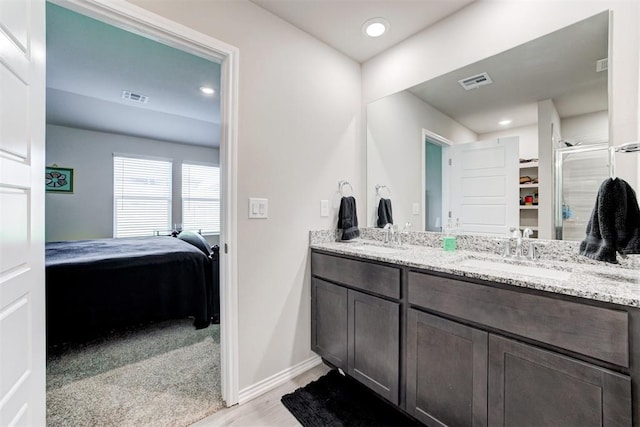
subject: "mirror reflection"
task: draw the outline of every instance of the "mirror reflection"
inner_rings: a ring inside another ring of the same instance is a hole
[[[381,199],[388,199],[392,205],[394,223],[400,226],[411,221],[414,230],[441,231],[449,227],[459,232],[506,235],[513,228],[534,230],[534,237],[581,240],[600,184],[608,175],[608,49],[609,15],[604,12],[538,39],[368,104],[367,115],[367,226],[378,227],[378,208]]]

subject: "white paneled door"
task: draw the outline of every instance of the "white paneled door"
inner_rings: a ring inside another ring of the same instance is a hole
[[[45,92],[45,0],[0,0],[0,426],[45,426],[45,289],[44,266],[44,136],[45,116],[44,112]]]
[[[465,144],[452,145],[450,149],[451,163],[451,216],[454,227],[458,220],[462,231],[470,233],[507,235],[510,227],[519,228],[519,137],[509,137]]]

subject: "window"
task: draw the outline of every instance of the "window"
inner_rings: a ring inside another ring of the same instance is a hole
[[[153,236],[156,230],[171,230],[172,180],[172,161],[166,161],[141,158],[114,156],[114,237]]]
[[[188,230],[196,231],[200,230],[201,234],[216,234],[220,232],[220,180],[219,167],[183,163],[182,166],[182,211],[183,229]]]

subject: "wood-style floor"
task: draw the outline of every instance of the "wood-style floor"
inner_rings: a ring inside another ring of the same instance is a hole
[[[280,401],[281,397],[307,384],[328,372],[329,368],[324,363],[317,366],[259,397],[241,405],[236,405],[230,408],[223,409],[192,425],[196,427],[210,427],[233,426],[250,427],[267,426],[290,427],[301,426]]]

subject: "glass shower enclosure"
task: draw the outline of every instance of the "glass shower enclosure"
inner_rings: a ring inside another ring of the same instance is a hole
[[[610,152],[608,143],[600,143],[596,144],[582,145],[556,149],[555,154],[555,199],[554,203],[555,229],[555,239],[581,241],[586,236],[586,227],[591,215],[596,199],[599,188],[603,181],[610,177]]]

